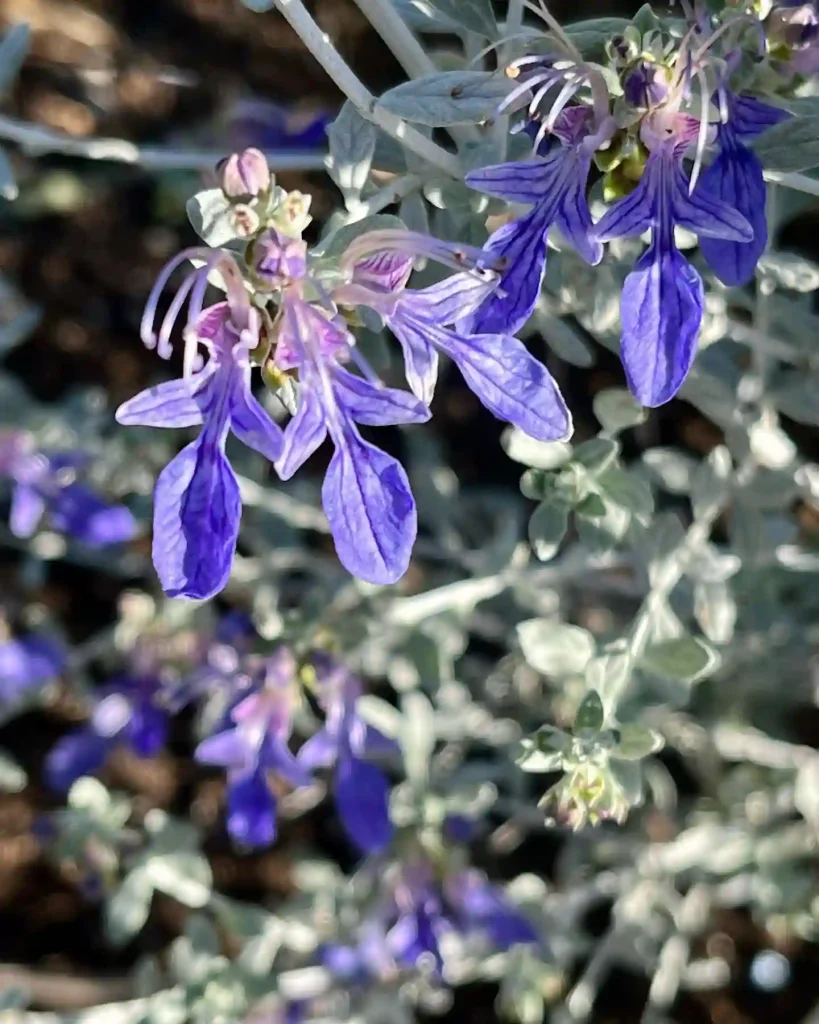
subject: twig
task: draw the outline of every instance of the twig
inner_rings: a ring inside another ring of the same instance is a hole
[[[409,26],[389,0],[355,0],[357,5],[389,48],[410,78],[416,78],[434,74],[439,71]],[[449,133],[457,142],[477,141],[480,136],[474,126],[450,126]]]
[[[87,159],[129,164],[153,171],[198,170],[214,167],[225,155],[225,151],[208,149],[177,149],[160,146],[143,146],[123,139],[99,137],[85,138],[74,138],[64,133],[0,114],[0,138],[16,143],[24,152],[34,156],[55,153]],[[265,154],[273,171],[303,170],[324,170],[324,154],[320,151],[271,151]]]
[[[12,965],[0,965],[0,992],[14,987],[23,989],[36,1004],[62,1010],[79,1010],[104,1002],[108,1003],[127,998],[132,993],[133,983],[127,978],[104,978],[82,977],[65,974],[39,972],[22,966]]]
[[[674,917],[676,931],[666,942],[659,955],[656,971],[652,979],[646,1007],[642,1019],[642,1024],[659,1024],[671,1008],[683,982],[690,957],[692,940],[702,933],[707,923],[711,908],[712,895],[707,886],[697,884],[687,893]]]
[[[392,182],[378,190],[367,200],[359,203],[351,208],[349,222],[350,224],[379,212],[388,206],[399,202],[416,191],[422,184],[421,177],[413,173],[395,177]]]
[[[436,144],[401,118],[379,106],[376,99],[357,77],[310,15],[301,0],[275,0],[277,8],[338,87],[350,100],[362,115],[434,166],[448,175],[457,178],[461,177],[461,168],[457,157]]]

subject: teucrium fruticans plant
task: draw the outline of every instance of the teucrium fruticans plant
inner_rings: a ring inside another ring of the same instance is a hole
[[[175,325],[182,320],[183,376],[150,387],[116,410],[121,425],[198,430],[182,451],[135,431],[156,469],[152,565],[168,598],[243,597],[254,625],[216,624],[194,603],[125,607],[114,644],[128,667],[88,699],[88,723],[53,747],[46,775],[69,801],[53,818],[50,851],[104,902],[110,940],[125,943],[143,928],[157,892],[195,909],[167,964],[143,963],[141,1002],[123,1005],[151,1021],[249,1019],[259,1007],[300,1020],[368,1020],[446,1007],[449,987],[478,979],[500,981],[499,1008],[520,1021],[586,1021],[610,966],[637,963],[653,978],[644,1021],[662,1020],[694,974],[690,948],[716,906],[743,905],[780,934],[817,935],[809,865],[819,823],[816,752],[791,741],[787,711],[810,701],[808,661],[815,634],[817,556],[792,510],[817,508],[819,477],[779,418],[817,427],[816,318],[808,299],[819,286],[819,266],[773,245],[794,196],[819,194],[810,170],[819,164],[819,13],[812,3],[701,1],[559,26],[542,0],[510,0],[501,24],[489,0],[356,0],[410,79],[373,98],[298,0],[244,0],[248,8],[282,14],[347,97],[328,133],[327,169],[344,203],[309,246],[310,196],[281,188],[265,155],[252,148],[223,161],[216,186],[192,197],[187,213],[203,244],[179,253],[159,276],[142,321],[142,339],[164,359],[173,354]],[[200,847],[201,829],[154,810],[140,820],[130,801],[90,778],[117,749],[148,757],[164,746],[169,719],[187,705],[198,715],[197,760],[226,772],[226,828],[240,848],[264,847],[329,789],[343,833],[361,860],[352,881],[309,856],[298,868],[300,897],[269,912],[219,895]],[[505,424],[503,449],[522,469],[520,497],[486,489],[464,492],[427,427],[442,356],[453,362],[480,403]],[[85,551],[97,538],[60,511],[78,500],[35,415],[2,439],[0,470]],[[530,874],[503,888],[470,865],[475,842],[502,853],[544,827],[563,843],[555,891]],[[620,354],[627,384],[600,390],[578,437],[560,390],[567,363],[586,370],[596,360],[595,342]],[[660,442],[652,410],[680,395],[719,432],[701,459]],[[3,699],[15,710],[62,668],[38,634],[16,640]],[[328,437],[333,449],[318,501],[311,483],[269,484],[268,467],[288,481]],[[659,753],[667,745],[683,755],[705,799],[681,797]],[[614,905],[608,934],[595,948],[579,926],[585,911],[604,898]],[[374,445],[362,428],[406,426],[403,461]],[[100,484],[118,496],[147,488],[119,479],[111,452],[101,455]],[[124,508],[82,490],[96,523],[123,522]],[[330,532],[340,564],[303,543],[304,531]],[[647,841],[644,806],[670,825],[666,842]],[[195,658],[168,649],[174,630],[197,637]],[[186,271],[160,321],[159,297],[179,267]],[[238,941],[241,952],[225,958],[214,924]],[[550,351],[534,354],[521,340],[540,332]],[[2,777],[19,789],[19,769],[3,758]],[[568,993],[562,986],[580,959],[588,966]],[[290,588],[290,569],[307,574],[311,588]],[[394,700],[369,692],[365,681],[381,679]],[[463,43],[457,55],[437,44],[442,33]],[[429,585],[419,591],[407,571],[415,563]]]

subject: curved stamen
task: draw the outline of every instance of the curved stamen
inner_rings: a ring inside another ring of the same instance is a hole
[[[156,341],[157,354],[163,359],[170,359],[173,351],[170,335],[182,309],[196,283],[197,275],[195,271],[187,276],[178,289],[163,319]]]
[[[544,0],[539,0],[539,6],[537,6],[529,0],[523,0],[523,6],[540,17],[554,33],[557,40],[563,47],[565,51],[579,62],[582,62],[583,58],[580,52],[571,41],[557,20],[551,15],[546,6]]]
[[[503,99],[496,109],[496,116],[504,112],[523,95],[542,83],[549,83],[546,88],[550,88],[561,76],[551,70],[534,76],[526,81],[519,84]]]
[[[696,155],[689,182],[689,196],[694,192],[702,167],[704,154],[706,146],[709,127],[709,118],[710,92],[706,78],[702,69],[697,69],[695,73],[700,87],[700,94],[701,104]]]
[[[553,104],[544,126],[547,131],[551,131],[556,123],[558,118],[565,107],[582,86],[586,79],[586,74],[582,73],[566,83]]]
[[[166,263],[160,272],[150,292],[140,324],[140,335],[146,347],[152,349],[156,347],[157,339],[153,329],[159,298],[174,271],[187,260],[207,258],[210,253],[209,249],[199,246],[183,250]]]
[[[410,231],[394,229],[385,229],[366,233],[351,243],[341,256],[340,265],[343,270],[349,270],[361,259],[375,252],[384,251],[405,252],[410,255],[430,258],[443,265],[460,271],[469,270],[488,280],[504,268],[505,262],[502,258],[494,259],[491,254],[477,247],[448,242]]]

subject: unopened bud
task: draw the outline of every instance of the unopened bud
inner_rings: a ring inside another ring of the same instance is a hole
[[[261,225],[259,216],[255,209],[251,206],[246,204],[239,204],[234,207],[232,212],[233,220],[233,226],[237,237],[245,239],[250,238],[257,233]]]
[[[225,195],[231,199],[243,199],[254,198],[267,191],[271,184],[271,174],[264,154],[257,149],[251,148],[230,156],[220,164],[218,169],[220,185]]]
[[[306,262],[307,244],[300,239],[289,237],[274,229],[267,229],[256,241],[253,248],[253,268],[260,279],[273,286],[280,286],[288,281],[303,277],[306,272]]]

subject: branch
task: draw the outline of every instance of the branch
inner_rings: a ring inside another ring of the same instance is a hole
[[[104,1002],[111,1002],[126,998],[133,992],[133,983],[127,978],[104,978],[80,977],[64,974],[38,972],[22,966],[12,965],[0,965],[0,992],[14,987],[23,989],[36,1004],[62,1010],[79,1010]]]
[[[439,69],[430,58],[426,51],[409,26],[389,0],[355,0],[357,5],[404,69],[410,79],[421,77],[437,73]],[[449,133],[456,141],[467,142],[476,142],[481,137],[474,126],[462,125],[448,128]]]
[[[363,116],[418,155],[451,177],[461,178],[461,169],[457,157],[436,144],[401,118],[380,107],[376,99],[358,78],[308,12],[301,0],[275,0],[276,6],[312,54],[339,88]]]
[[[226,155],[223,150],[200,149],[185,150],[158,146],[142,146],[124,139],[110,138],[75,138],[60,132],[0,114],[0,137],[16,144],[26,153],[35,156],[52,153],[88,159],[122,163],[157,171],[208,169],[214,167]],[[273,171],[306,170],[324,170],[324,153],[317,151],[272,151],[265,154]]]

